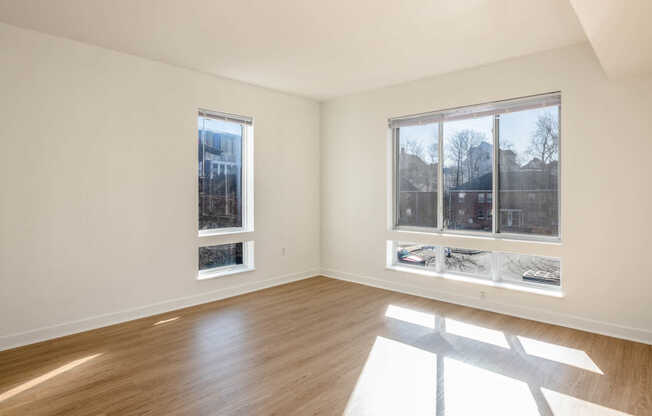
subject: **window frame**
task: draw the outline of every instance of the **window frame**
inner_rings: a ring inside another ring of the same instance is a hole
[[[519,253],[511,250],[496,249],[498,250],[484,249],[478,250],[489,254],[491,271],[486,275],[448,270],[444,269],[444,253],[446,248],[463,249],[462,247],[456,247],[452,244],[441,243],[436,244],[391,240],[386,240],[386,269],[396,271],[435,277],[489,286],[504,288],[557,297],[564,297],[563,263],[560,257],[545,255]],[[553,285],[531,281],[515,281],[503,278],[500,273],[504,255],[523,255],[559,261],[560,276],[559,285]],[[401,263],[396,258],[397,248],[399,244],[410,245],[433,245],[436,249],[436,256],[435,267],[430,269],[423,267]]]
[[[241,175],[241,180],[242,188],[241,193],[242,227],[236,227],[214,228],[211,229],[199,230],[199,203],[195,204],[197,211],[197,221],[198,237],[204,237],[254,232],[254,193],[253,191],[254,181],[253,177],[254,173],[253,152],[254,122],[253,117],[244,116],[228,113],[215,111],[199,108],[197,112],[197,117],[206,117],[239,124],[242,126]],[[200,166],[196,165],[195,173]],[[199,198],[198,192],[196,197]]]
[[[389,231],[406,232],[416,232],[432,234],[462,236],[481,237],[505,240],[514,240],[561,243],[562,239],[562,107],[561,91],[547,93],[466,106],[407,116],[396,117],[388,119],[389,136],[391,140],[391,198]],[[558,105],[559,135],[558,158],[557,193],[557,235],[552,236],[503,232],[499,231],[499,210],[500,202],[498,184],[499,179],[500,131],[500,114],[505,113],[506,108],[517,107],[521,103],[531,103],[536,109],[537,103],[541,103],[540,107]],[[491,203],[492,219],[492,232],[480,231],[444,229],[444,197],[445,185],[443,179],[444,140],[443,133],[446,114],[456,114],[455,119],[465,119],[488,115],[493,117],[492,143],[493,147]],[[399,225],[399,180],[398,159],[400,155],[400,144],[398,132],[402,125],[394,126],[394,122],[402,120],[415,120],[414,124],[431,124],[438,123],[438,154],[437,203],[437,227],[411,226]],[[545,105],[547,100],[558,100],[558,103]]]
[[[197,280],[204,280],[241,273],[255,270],[254,257],[254,241],[235,241],[231,242],[224,242],[213,244],[200,245],[197,250],[202,247],[218,246],[221,245],[243,243],[243,260],[242,264],[230,265],[201,270],[198,267]]]

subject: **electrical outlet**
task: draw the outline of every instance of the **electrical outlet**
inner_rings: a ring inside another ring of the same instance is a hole
[[[284,256],[286,255],[286,249],[284,246],[281,250],[281,255]]]

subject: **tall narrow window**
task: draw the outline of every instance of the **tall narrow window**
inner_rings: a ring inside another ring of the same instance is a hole
[[[247,144],[251,134],[251,119],[242,117],[200,110],[198,118],[198,145],[199,229],[200,233],[237,231],[250,228],[251,219],[247,217],[248,202],[247,197]]]
[[[235,115],[204,110],[199,110],[198,117],[198,222],[199,238],[197,279],[202,280],[254,270],[254,241],[245,241],[244,234],[241,241],[230,242],[235,238],[228,236],[229,243],[210,245],[229,234],[253,231],[253,120],[249,117]]]
[[[396,130],[398,150],[397,166],[398,178],[398,224],[423,227],[437,227],[438,186],[439,142],[439,123],[408,126]]]
[[[492,232],[492,218],[486,214],[492,210],[492,203],[484,201],[484,193],[492,193],[493,173],[493,117],[480,117],[451,121],[444,124],[444,210],[443,214],[444,222],[444,228],[455,230],[469,230],[485,232]]]

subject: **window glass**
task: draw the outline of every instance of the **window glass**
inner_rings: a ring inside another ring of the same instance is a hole
[[[491,273],[491,252],[478,250],[445,247],[444,250],[443,268],[445,272],[461,273],[484,277],[490,277]]]
[[[199,248],[199,271],[222,267],[243,264],[243,242],[234,243],[202,247]]]
[[[398,146],[398,176],[397,180],[398,196],[398,225],[404,225],[428,227],[437,227],[437,206],[438,200],[437,196],[438,160],[439,124],[430,124],[402,127],[396,131]]]
[[[557,258],[532,255],[464,248],[444,247],[412,242],[406,242],[388,241],[388,267],[409,266],[409,268],[426,271],[436,275],[443,272],[445,278],[451,275],[462,275],[462,276],[526,286],[535,286],[540,289],[547,287],[551,290],[559,290],[561,286],[561,259]],[[401,271],[410,272],[410,269],[400,268]]]
[[[535,256],[519,254],[501,253],[501,258],[500,277],[504,280],[522,283],[537,283],[555,286],[560,286],[560,260],[553,258]]]
[[[444,181],[444,205],[443,209],[444,229],[492,232],[492,219],[486,215],[487,210],[491,211],[491,197],[480,199],[477,194],[491,194],[493,185],[493,117],[489,116],[445,122],[443,127],[444,135],[444,167],[443,171]]]
[[[436,269],[437,247],[431,245],[409,244],[397,243],[395,246],[395,260],[396,264],[412,266],[434,270]]]
[[[244,130],[244,126],[238,123],[220,120],[199,116],[198,143],[199,209],[199,230],[205,230],[242,227],[242,146]]]
[[[393,118],[389,121],[396,137],[395,150],[397,173],[395,226],[410,225],[447,230],[493,233],[497,237],[501,233],[549,237],[559,237],[560,127],[561,98],[559,92],[450,109],[419,115]]]
[[[499,137],[500,149],[498,186],[499,192],[498,207],[499,219],[499,232],[515,233],[550,236],[558,236],[558,219],[559,149],[559,106],[552,106],[523,111],[501,114],[499,124]]]

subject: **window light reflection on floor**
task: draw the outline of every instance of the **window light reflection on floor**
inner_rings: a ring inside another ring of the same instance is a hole
[[[176,316],[178,317],[175,317],[159,321],[153,324],[153,326],[157,326],[163,324],[178,320],[180,317]]]
[[[609,408],[574,397],[544,388],[540,389],[554,415],[569,415],[578,416],[582,415],[591,416],[632,416],[632,415]]]
[[[444,361],[444,403],[446,416],[487,415],[516,416],[539,415],[538,408],[527,383],[446,357]]]
[[[395,319],[433,329],[435,328],[435,315],[433,314],[425,313],[393,305],[389,305],[384,316]]]
[[[375,341],[367,360],[345,410],[344,415],[357,416],[362,415],[387,416],[391,415],[432,416],[436,411],[436,383],[437,379],[436,364],[436,354],[393,340],[378,336]]]
[[[602,375],[604,374],[599,368],[584,351],[559,345],[536,340],[521,336],[517,336],[518,341],[520,342],[526,354],[558,362],[564,364],[576,367]]]
[[[448,318],[445,318],[445,331],[448,333],[467,338],[505,348],[510,348],[505,336],[503,332],[463,322]]]
[[[22,384],[4,393],[0,394],[0,402],[1,402],[38,385],[61,374],[89,361],[97,357],[102,354],[95,354],[71,362]]]

